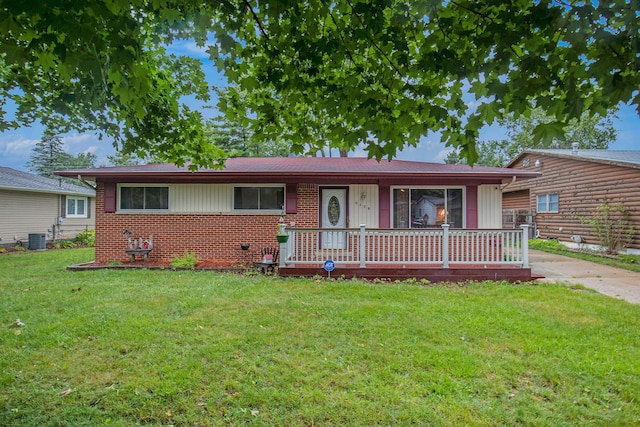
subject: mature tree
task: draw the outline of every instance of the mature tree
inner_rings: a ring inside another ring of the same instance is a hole
[[[151,155],[143,153],[136,154],[126,153],[121,151],[117,151],[113,156],[107,156],[107,160],[108,160],[111,166],[133,166],[143,164],[158,164],[167,163],[167,160],[162,157],[158,155]]]
[[[507,129],[507,139],[499,140],[481,141],[477,144],[478,158],[477,165],[501,167],[523,150],[529,148],[533,149],[537,148],[566,149],[571,148],[574,142],[578,143],[581,149],[607,149],[610,143],[615,141],[617,134],[612,122],[613,115],[609,115],[603,118],[595,117],[585,114],[579,119],[571,119],[566,127],[564,134],[556,138],[543,140],[537,139],[533,136],[534,130],[542,124],[552,122],[553,118],[549,117],[542,109],[537,108],[532,111],[531,115],[527,117],[511,118],[500,120],[500,124]],[[458,151],[454,150],[449,153],[445,163],[466,163],[466,159],[461,157]]]
[[[113,156],[107,156],[107,159],[112,166],[134,166],[142,163],[141,159],[133,154],[128,153],[124,153],[118,150]],[[108,165],[103,165],[101,166],[105,167]]]
[[[510,158],[505,154],[508,150],[510,143],[508,140],[491,140],[487,141],[479,141],[476,146],[478,154],[476,165],[496,167],[502,167]],[[467,158],[461,157],[459,150],[451,150],[445,159],[445,163],[450,164],[468,164]]]
[[[326,144],[313,138],[319,125],[332,145],[349,150],[364,142],[372,158],[392,157],[404,145],[415,145],[423,135],[439,130],[443,140],[472,162],[476,159],[475,142],[481,127],[503,117],[527,115],[534,105],[544,108],[555,120],[535,127],[535,137],[550,140],[562,133],[563,124],[585,112],[604,116],[607,110],[625,101],[640,107],[639,7],[637,1],[569,2],[562,0],[454,0],[428,1],[376,0],[307,0],[303,2],[232,0],[216,2],[125,0],[79,0],[64,2],[0,1],[0,100],[10,99],[18,105],[15,117],[8,118],[0,109],[2,127],[25,125],[36,119],[69,123],[82,129],[95,129],[110,136],[125,152],[145,151],[164,154],[178,164],[192,157],[194,165],[213,166],[225,156],[207,140],[200,114],[187,107],[184,94],[204,99],[210,95],[198,60],[168,54],[166,49],[174,40],[192,38],[201,46],[207,46],[212,59],[234,88],[248,94],[239,105],[227,104],[219,106],[226,115],[243,114],[254,136],[262,140],[291,140],[295,152],[313,151],[307,144]],[[469,108],[469,96],[477,98],[477,107]]]
[[[92,168],[96,166],[97,156],[92,153],[88,152],[86,153],[79,153],[75,156],[69,154],[67,162],[68,162],[65,166],[66,169],[75,169]]]
[[[66,169],[65,168],[69,155],[64,151],[62,139],[52,131],[47,129],[44,133],[41,140],[35,146],[32,150],[27,166],[29,170],[39,175],[52,178],[55,178],[54,171]]]
[[[228,157],[286,157],[291,153],[290,144],[283,141],[258,141],[249,129],[237,123],[234,123],[223,117],[207,120],[205,127],[205,132],[212,144],[225,151]]]
[[[70,169],[88,168],[95,167],[97,156],[92,153],[80,153],[75,156],[64,151],[62,139],[51,129],[46,129],[42,138],[33,149],[27,167],[36,174],[52,178],[57,178],[54,172],[59,170]]]

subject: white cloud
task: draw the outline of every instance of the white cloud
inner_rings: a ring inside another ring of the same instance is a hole
[[[91,153],[97,156],[96,166],[100,166],[109,164],[107,157],[115,154],[115,150],[110,139],[106,138],[99,140],[98,136],[94,134],[79,134],[75,133],[64,136],[63,139],[64,150],[70,154],[77,155],[80,153]]]
[[[450,152],[453,151],[452,149],[448,148],[440,150],[435,156],[434,159],[435,162],[444,162]]]
[[[208,59],[210,55],[206,52],[207,48],[206,45],[202,47],[198,46],[193,40],[175,41],[170,47],[169,45],[168,50],[178,55],[182,55],[189,56],[194,58],[203,59]]]
[[[81,152],[85,153],[92,151],[87,149],[90,145],[95,143],[98,139],[97,136],[90,134],[71,134],[62,137],[63,145],[64,150],[69,153],[75,155]]]
[[[0,137],[0,165],[12,168],[14,169],[26,171],[26,163],[28,162],[32,149],[39,140],[26,137],[19,134],[10,133]]]
[[[0,140],[0,150],[1,148],[4,155],[12,155],[21,154],[25,152],[30,152],[33,147],[39,142],[39,140],[31,139],[24,138],[19,136],[19,137],[8,140],[9,141]]]

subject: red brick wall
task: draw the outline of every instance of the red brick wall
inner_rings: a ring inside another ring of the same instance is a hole
[[[243,263],[260,259],[260,249],[278,245],[275,236],[280,215],[240,215],[231,213],[215,214],[129,214],[104,213],[104,186],[99,182],[96,197],[96,263],[106,263],[113,261],[128,261],[128,256],[124,252],[127,247],[127,239],[123,232],[128,229],[134,238],[153,236],[153,251],[149,254],[152,261],[170,261],[174,255],[182,255],[185,251],[194,252],[199,260],[211,260],[232,263]],[[313,184],[298,184],[298,213],[285,215],[285,222],[288,226],[294,221],[297,227],[318,227],[318,186]],[[250,250],[245,252],[240,249],[240,243],[250,243]]]

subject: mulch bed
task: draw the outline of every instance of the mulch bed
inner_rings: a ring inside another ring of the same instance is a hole
[[[169,261],[160,262],[158,261],[145,261],[125,262],[118,264],[105,264],[93,262],[68,266],[67,269],[74,271],[104,269],[156,269],[163,270],[167,269],[176,270],[202,270],[228,272],[235,272],[242,273],[256,268],[252,265],[243,264],[226,261],[206,260],[199,260],[194,268],[184,267],[175,267],[171,266]]]

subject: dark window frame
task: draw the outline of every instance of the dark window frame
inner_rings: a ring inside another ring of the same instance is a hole
[[[233,191],[232,210],[235,212],[259,212],[280,213],[286,211],[287,197],[286,185],[282,184],[248,185],[233,185]],[[275,200],[264,199],[271,197],[267,192],[276,190],[274,196]],[[256,200],[251,200],[252,196],[250,192],[255,193]],[[249,192],[249,194],[243,195],[239,192]]]
[[[129,185],[120,185],[118,189],[118,211],[156,211],[165,212],[169,211],[170,199],[170,190],[168,185]],[[137,203],[133,206],[127,202],[127,206],[125,208],[124,201],[137,195],[133,194],[123,195],[123,192],[130,192],[136,191],[142,192],[141,204],[139,200],[133,202]],[[157,189],[164,190],[165,194],[150,194]],[[156,206],[153,202],[157,202]]]

